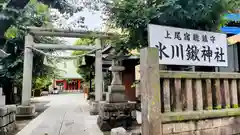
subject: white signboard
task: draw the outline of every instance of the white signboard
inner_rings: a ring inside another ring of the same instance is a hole
[[[186,29],[170,27],[155,25],[150,24],[148,27],[149,39],[149,47],[157,47],[159,51],[160,64],[171,65],[186,65],[207,66],[228,66],[227,49],[227,39],[226,34],[202,31]]]

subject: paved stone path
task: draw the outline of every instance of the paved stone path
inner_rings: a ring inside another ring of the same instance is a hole
[[[85,99],[84,100],[83,94],[65,94],[61,95],[55,95],[36,98],[33,100],[46,101],[50,101],[47,105],[50,107],[46,110],[36,118],[33,120],[16,135],[103,135],[103,134],[99,129],[96,124],[97,116],[90,116],[89,113],[89,106]]]

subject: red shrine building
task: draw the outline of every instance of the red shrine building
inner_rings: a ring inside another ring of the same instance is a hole
[[[81,75],[80,75],[76,72],[77,70],[76,66],[74,64],[74,60],[66,60],[62,62],[57,64],[57,67],[60,71],[58,75],[54,78],[53,79],[52,85],[52,89],[55,89],[68,92],[80,91],[82,87],[81,86],[82,79]]]
[[[55,88],[60,89],[58,90],[69,91],[77,91],[81,89],[81,79],[72,78],[68,79],[64,78],[65,79],[56,79],[55,82]]]

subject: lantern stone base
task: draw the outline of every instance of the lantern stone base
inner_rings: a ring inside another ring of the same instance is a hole
[[[126,98],[125,91],[121,92],[116,92],[108,93],[106,101],[110,103],[125,103],[127,101]]]
[[[114,84],[108,87],[108,89],[109,93],[107,93],[106,100],[108,103],[120,103],[127,102],[127,98],[125,92],[125,86],[123,85],[118,85]]]
[[[16,115],[17,118],[32,118],[36,116],[35,108],[36,107],[32,105],[26,106],[24,106],[20,105],[22,106],[17,106],[17,110]]]
[[[103,103],[103,102],[99,104],[99,116],[97,120],[97,123],[101,131],[109,131],[113,128],[119,127],[123,127],[127,129],[127,128],[132,126],[135,122],[136,124],[136,116],[134,116],[134,114],[136,110],[136,103],[127,103],[129,102],[121,103]]]
[[[93,101],[95,102],[92,102],[90,111],[90,115],[98,115],[99,113],[99,102]]]

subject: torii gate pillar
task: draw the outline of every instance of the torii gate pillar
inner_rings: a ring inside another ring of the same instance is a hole
[[[92,103],[92,109],[90,110],[90,114],[93,115],[97,115],[99,111],[99,102],[102,101],[103,97],[103,80],[102,63],[102,51],[101,49],[96,51],[95,60],[95,102]],[[101,39],[96,39],[95,42],[95,46],[99,48],[101,48],[102,44],[102,43]]]
[[[25,42],[24,59],[23,77],[22,89],[22,93],[21,106],[18,106],[17,109],[17,117],[30,117],[34,116],[35,112],[35,110],[34,106],[31,106],[30,101],[31,97],[32,83],[32,78],[33,60],[33,53],[31,47],[34,45],[33,36],[29,34],[25,36]]]
[[[97,102],[102,101],[103,95],[103,77],[102,73],[103,75],[102,70],[102,51],[101,49],[96,51],[95,62],[95,101]],[[96,47],[101,48],[101,39],[96,39],[95,43]]]
[[[33,43],[33,39],[32,35],[27,35],[25,38],[25,43],[24,60],[23,76],[22,91],[22,105],[26,105],[26,106],[30,105],[31,92],[32,86],[32,77],[33,61],[33,53],[31,47],[32,47],[34,42]]]

